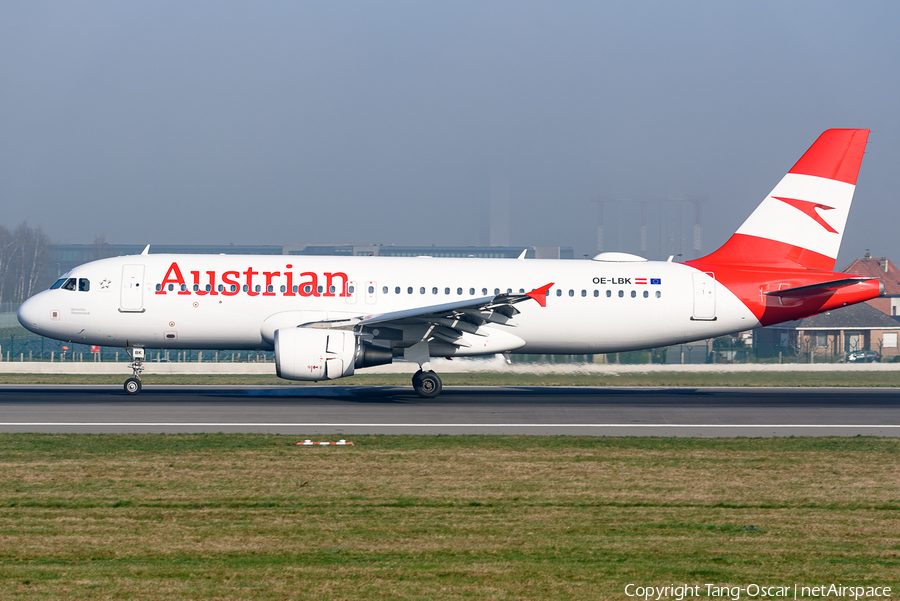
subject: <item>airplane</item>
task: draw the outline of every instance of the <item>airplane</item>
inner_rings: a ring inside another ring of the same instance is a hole
[[[21,305],[17,315],[22,326],[41,336],[92,345],[123,347],[130,353],[132,374],[123,385],[129,395],[140,392],[145,349],[189,349],[274,350],[276,375],[287,380],[320,381],[352,376],[357,370],[402,359],[419,364],[411,383],[419,397],[434,398],[442,391],[442,381],[429,365],[432,357],[468,357],[501,353],[592,354],[637,350],[707,339],[800,318],[875,298],[884,293],[879,279],[833,272],[869,133],[866,129],[831,129],[824,132],[723,246],[705,257],[686,261],[652,261],[627,253],[603,252],[589,260],[535,260],[515,259],[148,254],[108,258],[78,266]]]

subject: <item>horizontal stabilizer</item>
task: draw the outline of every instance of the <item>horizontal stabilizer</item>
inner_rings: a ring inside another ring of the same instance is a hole
[[[812,296],[824,293],[855,284],[876,279],[872,277],[851,277],[832,281],[778,290],[764,292],[765,295],[779,297],[799,297]]]

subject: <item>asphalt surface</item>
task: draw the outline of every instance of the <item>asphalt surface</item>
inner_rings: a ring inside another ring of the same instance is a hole
[[[662,388],[518,387],[448,387],[437,399],[423,400],[406,387],[321,386],[287,387],[221,386],[148,386],[137,396],[127,396],[120,386],[43,386],[1,385],[0,390],[0,432],[261,432],[316,435],[389,434],[490,434],[732,437],[737,436],[900,436],[900,389],[852,388]]]

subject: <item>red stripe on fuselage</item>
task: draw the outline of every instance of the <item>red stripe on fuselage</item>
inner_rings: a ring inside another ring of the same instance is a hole
[[[871,280],[807,296],[781,298],[764,294],[771,291],[823,283],[855,276],[847,274],[803,269],[768,269],[764,266],[756,267],[705,263],[698,260],[685,263],[700,271],[713,274],[715,279],[730,290],[754,315],[763,326],[804,318],[847,305],[865,301],[880,296],[880,281]]]

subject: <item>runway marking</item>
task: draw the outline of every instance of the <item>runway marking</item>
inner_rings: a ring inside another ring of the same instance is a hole
[[[644,424],[640,423],[622,424],[553,424],[463,423],[236,423],[168,422],[0,422],[0,427],[29,426],[124,427],[347,427],[377,427],[432,428],[436,427],[453,428],[629,428],[637,427],[652,428],[900,428],[900,424],[881,424],[877,425],[867,424]]]

